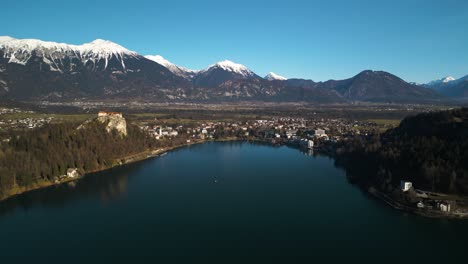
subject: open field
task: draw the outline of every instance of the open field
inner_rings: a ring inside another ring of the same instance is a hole
[[[264,119],[269,119],[277,117],[286,117],[312,119],[316,120],[325,119],[340,119],[364,121],[377,124],[381,132],[398,125],[404,117],[420,113],[450,108],[450,106],[414,105],[380,104],[331,104],[325,105],[301,103],[276,103],[254,102],[222,103],[166,103],[111,101],[75,101],[71,102],[44,102],[32,104],[22,103],[16,107],[10,104],[4,107],[20,110],[0,114],[1,129],[5,130],[12,128],[27,128],[36,127],[45,123],[75,122],[79,123],[96,116],[97,112],[102,110],[123,112],[128,121],[140,125],[145,125],[155,123],[164,124],[169,126],[174,125],[193,126],[205,122],[223,121],[228,122]],[[18,126],[19,122],[24,126]]]
[[[50,117],[52,117],[53,122],[82,122],[86,120],[95,116],[97,114],[57,114],[39,113],[35,112],[31,113],[27,112],[20,112],[16,113],[6,114],[0,115],[0,120],[5,120],[24,119],[28,118],[37,119],[44,119]]]

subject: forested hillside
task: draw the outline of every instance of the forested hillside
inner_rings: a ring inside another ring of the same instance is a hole
[[[411,181],[416,188],[451,193],[468,194],[468,108],[422,114],[404,119],[398,127],[371,138],[358,138],[341,146],[337,151],[337,164],[346,168],[349,178],[361,184],[374,186],[386,191],[390,191],[398,187],[401,179]]]
[[[106,168],[115,164],[123,157],[141,152],[149,148],[155,147],[159,143],[135,126],[127,125],[128,135],[123,137],[116,131],[106,132],[106,124],[92,121],[86,124],[85,128],[77,129],[79,124],[72,123],[52,124],[34,130],[11,134],[9,142],[1,142],[0,147],[0,198],[13,188],[18,187],[26,187],[42,181],[53,182],[58,176],[66,174],[67,168],[78,168],[81,173]]]

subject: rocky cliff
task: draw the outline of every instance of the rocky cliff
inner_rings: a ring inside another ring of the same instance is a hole
[[[127,135],[127,124],[125,118],[121,116],[117,115],[104,115],[102,116],[98,116],[96,120],[102,123],[107,124],[106,127],[107,132],[109,133],[113,130],[115,129],[120,135],[125,136]]]

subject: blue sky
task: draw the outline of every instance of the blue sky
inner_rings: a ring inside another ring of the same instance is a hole
[[[253,0],[221,1],[181,1],[105,0],[63,1],[44,0],[26,1],[3,1],[0,34],[20,38],[35,38],[52,41],[80,44],[99,38],[111,40],[141,54],[159,54],[179,65],[195,69],[200,69],[221,60],[228,59],[245,65],[261,76],[271,71],[289,78],[296,77],[309,78],[317,81],[348,78],[365,69],[384,70],[395,74],[408,81],[425,82],[448,75],[459,77],[468,74],[468,1],[447,0],[443,1],[396,0],[388,1],[369,0],[345,1],[332,0],[316,1],[257,1]]]

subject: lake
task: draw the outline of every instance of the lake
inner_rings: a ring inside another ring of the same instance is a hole
[[[468,222],[459,220],[430,219],[396,210],[371,197],[347,181],[345,170],[334,167],[334,160],[323,156],[314,156],[289,147],[278,147],[240,142],[226,142],[195,145],[178,149],[163,156],[89,175],[72,185],[66,184],[29,192],[0,203],[0,263],[64,262],[93,263],[126,263],[145,260],[157,263],[203,263],[207,261],[221,263],[308,263],[325,258],[329,262],[342,263],[355,260],[375,263],[376,260],[415,261],[428,263],[460,261],[466,256],[465,238],[468,234]]]

